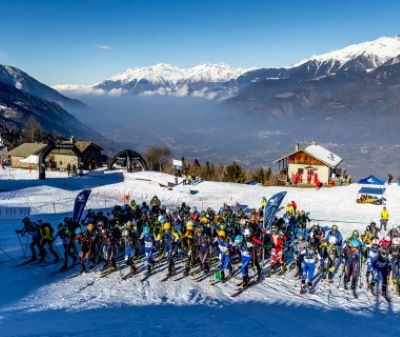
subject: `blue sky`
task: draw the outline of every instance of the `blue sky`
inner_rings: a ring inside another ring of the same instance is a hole
[[[242,67],[262,67],[288,65],[309,56],[386,35],[392,36],[400,33],[400,1],[387,1],[382,2],[365,0],[344,1],[284,0],[275,1],[195,0],[178,1],[142,0],[2,0],[0,6],[0,63],[17,66],[47,84],[64,83],[95,83],[129,67],[149,65],[161,62],[187,66],[204,61],[223,62]]]

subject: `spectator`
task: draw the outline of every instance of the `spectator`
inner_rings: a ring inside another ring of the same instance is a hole
[[[381,231],[383,227],[386,232],[386,230],[388,221],[389,221],[390,214],[386,207],[385,205],[382,210],[380,216],[381,216],[380,225],[380,229]]]

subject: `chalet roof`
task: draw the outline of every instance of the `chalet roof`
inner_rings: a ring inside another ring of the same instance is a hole
[[[43,143],[24,143],[8,152],[9,157],[10,156],[17,157],[27,157],[31,155],[36,155],[40,153],[44,148],[46,148],[47,144]]]
[[[44,150],[48,144],[42,143],[24,143],[10,151],[8,153],[9,156],[19,157],[23,157],[25,158],[31,155],[36,155],[40,154],[40,152]],[[101,150],[104,150],[101,146],[89,141],[76,141],[75,144],[79,151],[83,153],[91,146],[97,147]],[[72,150],[64,149],[54,150],[59,154],[70,154]],[[62,144],[69,144],[69,141],[63,141]]]
[[[89,147],[93,146],[98,148],[101,150],[103,150],[104,149],[100,146],[92,142],[88,141],[75,141],[75,145],[81,153],[84,153]],[[71,152],[71,150],[65,149],[60,149],[58,150],[53,150],[60,154],[70,154]],[[70,141],[63,141],[62,144],[70,144]]]
[[[342,158],[325,148],[320,145],[313,144],[304,148],[300,148],[300,149],[286,155],[281,158],[274,161],[272,162],[274,163],[278,162],[291,156],[297,153],[302,151],[309,155],[310,156],[320,161],[329,167],[333,169],[337,167],[343,160]]]

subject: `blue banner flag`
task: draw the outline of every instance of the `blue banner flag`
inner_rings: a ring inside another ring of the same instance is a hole
[[[90,189],[86,189],[88,190],[84,190],[78,194],[75,200],[74,208],[73,213],[73,220],[78,223],[79,223],[80,220],[82,216],[83,212],[91,191]]]
[[[281,204],[283,200],[287,193],[288,192],[279,192],[271,197],[268,201],[264,208],[264,215],[263,222],[264,228],[270,229],[271,226],[275,216],[278,211]]]

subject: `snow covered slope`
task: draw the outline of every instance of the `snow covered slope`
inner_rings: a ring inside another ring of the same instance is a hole
[[[350,293],[336,287],[338,279],[332,285],[319,281],[314,295],[299,295],[299,283],[291,271],[282,276],[274,276],[250,288],[236,299],[229,296],[235,291],[235,280],[223,284],[212,286],[209,279],[195,283],[190,277],[178,282],[171,281],[159,282],[164,272],[157,273],[142,284],[140,280],[142,273],[123,282],[118,272],[102,279],[97,272],[69,279],[76,271],[70,271],[65,274],[53,273],[55,266],[42,267],[38,266],[14,267],[16,263],[0,252],[0,277],[3,283],[0,289],[0,327],[2,336],[196,336],[203,334],[209,336],[242,336],[251,334],[293,336],[397,336],[400,332],[398,317],[400,309],[400,298],[395,298],[390,305],[367,294],[366,288],[360,289],[359,298],[354,300]],[[163,203],[172,206],[185,202],[203,209],[209,206],[216,208],[225,202],[233,205],[237,203],[251,207],[259,207],[260,198],[264,195],[268,198],[278,191],[286,190],[288,194],[284,202],[296,200],[300,208],[310,211],[310,217],[324,225],[338,224],[344,235],[356,228],[361,230],[372,220],[378,220],[381,207],[355,204],[358,185],[317,190],[311,189],[251,186],[229,183],[203,182],[195,186],[177,186],[169,189],[164,186],[175,180],[172,176],[155,172],[144,172],[129,174],[116,171],[97,177],[70,178],[56,177],[40,182],[36,180],[37,173],[18,170],[0,171],[0,188],[8,190],[0,193],[1,206],[12,207],[31,206],[34,219],[42,218],[56,224],[71,213],[75,196],[82,188],[91,187],[93,191],[87,207],[102,210],[122,201],[127,194],[138,201],[149,200],[154,194],[158,195]],[[15,260],[20,260],[21,253],[19,243],[14,231],[21,223],[17,220],[2,220],[0,227],[0,247]],[[387,193],[392,224],[400,222],[400,187],[390,186]],[[12,177],[25,178],[16,180]]]
[[[377,68],[396,56],[400,55],[400,35],[392,37],[381,37],[375,40],[352,45],[338,50],[319,55],[314,55],[308,58],[290,66],[290,68],[298,67],[309,62],[316,62],[321,66],[327,63],[333,65],[338,64],[339,68],[346,67],[350,61],[351,62],[358,60],[363,63],[371,69]]]

